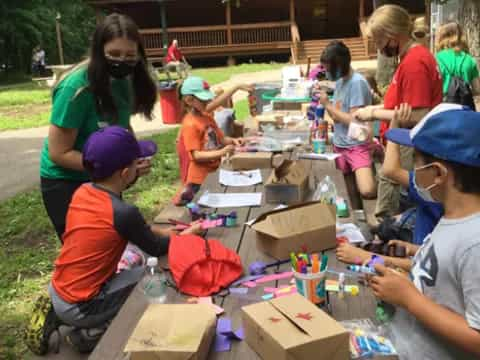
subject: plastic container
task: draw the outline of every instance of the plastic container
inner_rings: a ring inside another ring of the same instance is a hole
[[[259,115],[263,113],[264,106],[271,104],[271,99],[263,97],[264,94],[278,94],[280,91],[282,86],[281,83],[277,83],[273,82],[274,83],[267,83],[255,84],[255,88],[253,94],[249,96],[249,101],[250,113],[252,116]]]
[[[147,260],[147,264],[146,273],[142,281],[143,281],[142,285],[143,291],[149,303],[164,303],[166,299],[166,275],[159,271],[158,266],[158,259],[154,257],[149,257]]]
[[[325,284],[326,270],[322,272],[304,274],[293,271],[297,289],[297,292],[306,298],[314,304],[321,305],[325,303],[326,297]]]
[[[157,87],[159,94],[160,103],[162,114],[162,120],[164,124],[177,124],[181,122],[181,103],[177,93],[177,83],[174,81],[163,81],[158,83]]]
[[[335,184],[329,176],[326,176],[318,185],[313,197],[313,201],[318,201],[321,203],[334,205],[336,206],[337,193]]]

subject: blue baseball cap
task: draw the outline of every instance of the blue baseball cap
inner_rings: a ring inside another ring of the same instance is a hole
[[[401,145],[412,147],[439,159],[458,163],[475,167],[480,167],[480,113],[473,111],[469,108],[461,105],[444,103],[437,106],[431,111],[411,130],[405,129],[392,129],[386,132],[386,137],[388,140]]]
[[[97,131],[89,137],[83,148],[83,164],[90,174],[95,179],[104,179],[109,177],[117,171],[126,167],[133,163],[133,161],[139,158],[153,156],[157,151],[157,145],[151,141],[138,141],[132,133],[123,127],[117,126],[108,126]]]

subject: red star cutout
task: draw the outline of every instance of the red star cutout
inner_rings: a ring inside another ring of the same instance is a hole
[[[210,89],[210,85],[205,81],[203,81],[203,88],[206,90]]]
[[[276,323],[282,320],[279,318],[271,317],[267,320],[269,320],[273,323]]]
[[[308,321],[312,319],[314,317],[309,313],[298,313],[296,316],[296,318],[305,319],[303,320],[308,320]]]

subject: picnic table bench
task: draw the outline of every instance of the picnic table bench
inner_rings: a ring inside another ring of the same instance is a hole
[[[137,323],[148,305],[140,286],[137,285],[94,351],[90,356],[90,360],[128,359],[128,355],[122,351]],[[238,215],[238,226],[234,228],[216,228],[208,230],[207,237],[218,239],[226,246],[236,251],[240,255],[244,269],[248,269],[249,264],[255,261],[271,262],[276,260],[260,252],[256,249],[255,231],[243,225],[246,221],[255,218],[276,206],[263,202],[260,207],[249,207],[230,209],[221,208],[221,212],[226,213],[232,210],[236,210]],[[335,319],[340,320],[367,318],[374,319],[376,302],[370,289],[361,286],[359,295],[355,297],[347,296],[343,299],[338,299],[335,293],[330,294],[330,308]],[[262,301],[263,287],[249,289],[248,297],[238,297],[231,295],[225,297],[213,296],[214,303],[226,309],[224,315],[232,319],[233,328],[241,327],[241,307],[253,303]],[[309,160],[301,160],[304,164],[318,180],[329,174],[335,182],[339,196],[348,199],[344,180],[342,174],[336,170],[333,162]],[[218,179],[218,171],[210,174],[202,185],[199,196],[205,191],[225,193],[252,192],[263,192],[263,184],[249,187],[234,188],[220,185]],[[234,343],[230,352],[215,353],[212,346],[208,359],[259,359],[258,355],[244,342]],[[158,215],[155,221],[161,223],[171,218],[188,221],[189,217],[185,209],[169,205]],[[167,290],[167,303],[186,303],[189,297],[179,293],[170,286]],[[345,264],[339,263],[336,259],[334,250],[326,251],[329,256],[329,269],[345,269]],[[279,286],[287,284],[288,280],[280,280],[270,286]],[[284,271],[288,270],[290,264],[285,264],[276,270]],[[271,170],[263,170],[262,175],[265,180]],[[166,256],[159,261],[163,266],[167,266]],[[353,222],[352,216],[341,221],[348,222]],[[353,283],[349,278],[348,283]]]

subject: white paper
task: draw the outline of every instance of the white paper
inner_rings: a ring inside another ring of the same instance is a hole
[[[231,171],[220,169],[219,176],[219,181],[222,185],[235,187],[239,187],[252,186],[256,184],[262,183],[262,177],[261,173],[259,169],[255,170],[247,171]]]
[[[348,223],[342,224],[337,223],[337,237],[343,236],[349,239],[349,243],[353,244],[362,243],[366,241],[363,235],[360,230],[356,225],[352,223]]]
[[[254,218],[250,220],[246,222],[245,221],[245,225],[249,226],[249,227],[253,225],[253,224],[256,220],[256,218]],[[279,205],[272,210],[278,210],[287,208],[289,206],[282,204]]]
[[[198,202],[199,205],[214,208],[230,208],[239,207],[260,206],[262,201],[262,193],[209,193],[207,190],[200,198]]]
[[[298,155],[298,157],[302,159],[319,160],[325,160],[332,161],[336,159],[342,155],[335,153],[326,153],[322,154],[312,153],[303,153]]]

